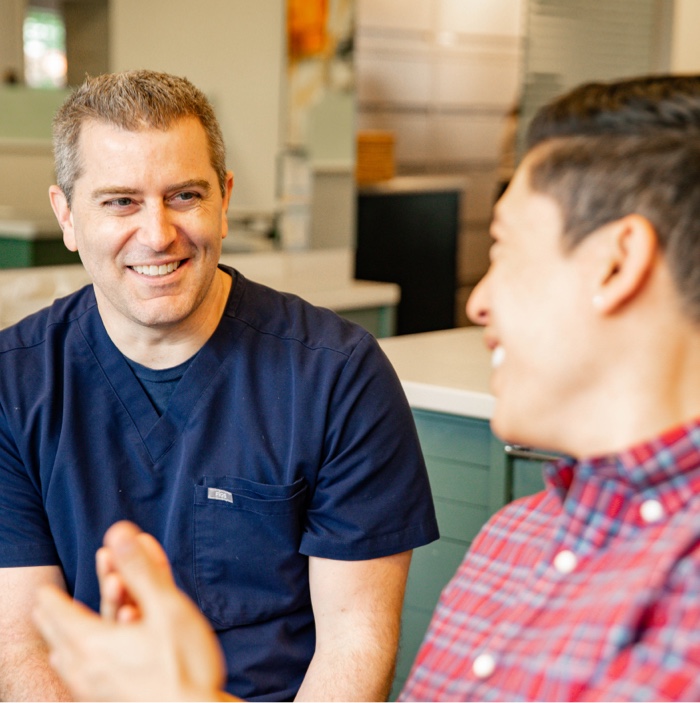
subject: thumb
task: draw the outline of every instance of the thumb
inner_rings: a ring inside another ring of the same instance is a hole
[[[165,593],[176,590],[167,556],[159,543],[150,535],[141,531],[135,524],[123,520],[111,526],[105,534],[104,545],[111,552],[114,568],[121,578],[131,598],[143,610],[147,609],[149,604],[161,601]]]

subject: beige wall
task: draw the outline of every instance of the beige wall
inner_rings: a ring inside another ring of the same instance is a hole
[[[696,0],[674,0],[674,14],[671,44],[671,52],[670,71],[682,73],[700,72],[700,43],[698,39],[698,29],[700,25],[700,2]]]
[[[6,68],[13,68],[23,75],[23,58],[22,29],[25,10],[25,0],[0,0],[0,75]]]
[[[271,210],[274,205],[277,156],[280,144],[286,42],[284,38],[285,0],[206,0],[206,11],[186,0],[110,0],[110,69],[116,71],[137,68],[150,68],[186,76],[209,96],[219,117],[227,146],[229,166],[236,176],[232,209]]]

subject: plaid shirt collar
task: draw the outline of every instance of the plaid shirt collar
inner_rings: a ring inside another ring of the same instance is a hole
[[[666,514],[671,515],[700,492],[700,418],[667,431],[654,439],[637,445],[619,454],[606,455],[579,460],[565,458],[547,465],[544,471],[545,483],[564,504],[580,499],[580,494],[591,481],[603,482],[609,487],[616,486],[618,490],[655,499],[661,502]]]

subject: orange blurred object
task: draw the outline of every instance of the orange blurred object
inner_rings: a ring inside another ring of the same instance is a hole
[[[357,138],[356,169],[356,183],[369,183],[391,179],[395,173],[395,161],[394,156],[395,138],[393,132],[381,130],[358,131]]]
[[[327,45],[327,33],[326,26],[328,14],[328,0],[287,0],[287,19],[288,53],[292,58],[302,58],[323,53]]]

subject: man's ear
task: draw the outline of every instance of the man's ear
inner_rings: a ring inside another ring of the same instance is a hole
[[[226,237],[228,233],[228,218],[227,213],[234,182],[234,173],[227,170],[225,191],[222,204],[222,239]]]
[[[73,252],[77,251],[77,244],[73,222],[72,213],[64,193],[58,186],[52,185],[49,189],[49,196],[51,205],[63,233],[63,240],[66,247]]]
[[[614,313],[639,293],[643,288],[653,270],[658,248],[658,237],[654,227],[649,220],[639,214],[631,214],[605,226],[604,240],[605,257],[600,259],[602,265],[599,269],[597,285],[593,297],[593,303],[597,310],[606,314]]]

